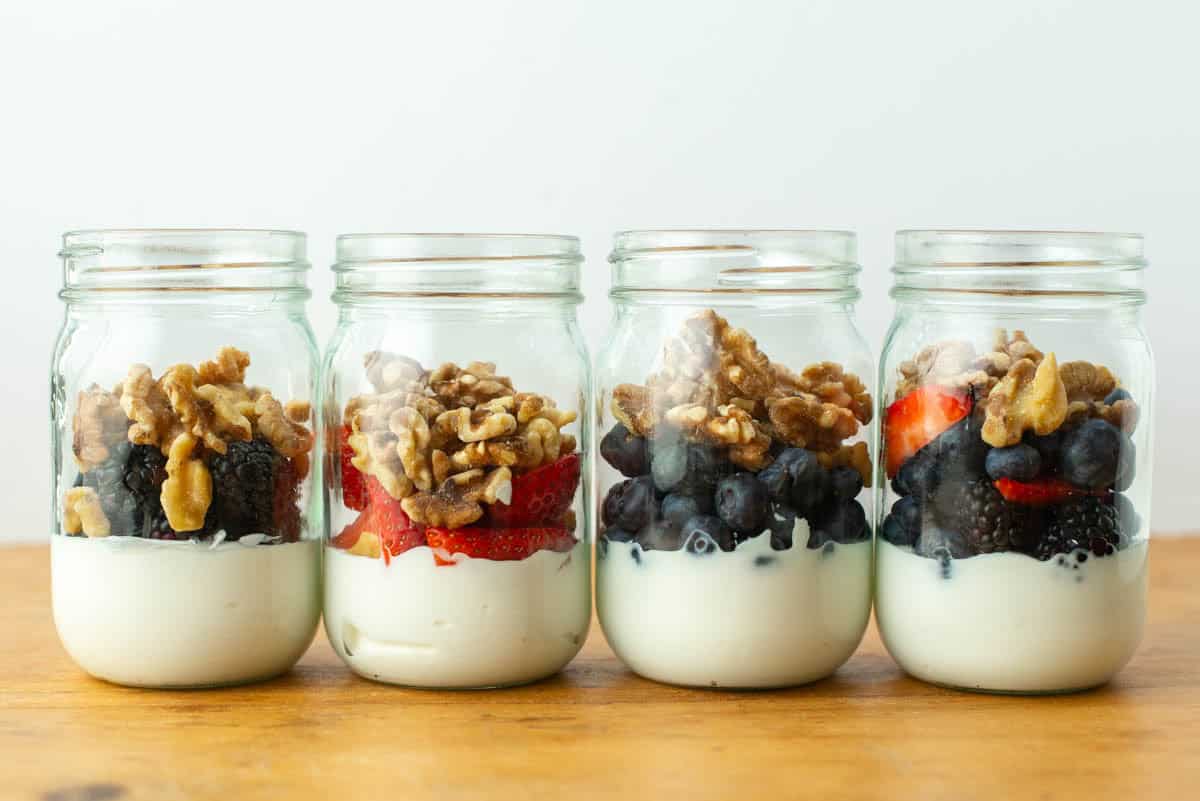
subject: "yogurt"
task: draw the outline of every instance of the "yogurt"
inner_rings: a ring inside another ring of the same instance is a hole
[[[433,550],[426,546],[412,548],[386,562],[327,547],[325,571],[325,627],[333,648],[356,673],[373,680],[418,687],[490,687],[527,683],[556,673],[580,651],[590,623],[590,549],[582,541],[567,553],[541,550],[520,561],[495,561],[456,555],[454,565],[436,565]]]
[[[76,663],[93,676],[120,684],[150,687],[199,687],[234,684],[268,678],[285,672],[299,659],[313,639],[319,615],[320,551],[316,540],[257,546],[234,541],[212,544],[153,540],[124,536],[89,538],[56,535],[51,537],[53,617],[62,643]]]
[[[771,550],[769,532],[746,541],[732,551],[698,555],[685,551],[645,550],[635,543],[601,542],[597,570],[597,607],[600,621],[611,648],[632,670],[648,678],[674,684],[709,687],[764,688],[802,684],[828,676],[849,658],[861,641],[870,613],[871,542],[827,545],[820,549],[808,549],[809,526],[801,517],[794,526],[793,547],[784,551]]]
[[[876,617],[886,648],[905,671],[922,680],[960,688],[1002,692],[1060,692],[1087,688],[1106,683],[1129,661],[1142,637],[1147,583],[1147,541],[1143,539],[1108,557],[1062,555],[1043,562],[1019,553],[1003,552],[941,562],[881,540],[878,545]]]

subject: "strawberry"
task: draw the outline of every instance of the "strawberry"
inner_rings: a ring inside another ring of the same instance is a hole
[[[339,440],[341,467],[343,503],[349,508],[362,511],[366,506],[367,497],[363,474],[352,464],[351,460],[354,456],[354,452],[348,442],[351,431],[350,426],[344,425],[341,430]]]
[[[498,503],[489,506],[489,521],[495,528],[520,528],[553,525],[563,517],[571,505],[580,482],[581,468],[581,457],[577,452],[562,457],[554,462],[513,478],[511,502],[507,505]]]
[[[390,559],[414,547],[425,544],[425,533],[412,523],[401,507],[400,502],[390,496],[374,476],[368,478],[365,487],[367,499],[366,508],[355,521],[345,528],[333,541],[333,546],[345,549],[352,549],[364,534],[371,534],[379,539],[381,554],[385,562],[390,564]]]
[[[559,528],[536,527],[524,528],[495,529],[471,526],[453,530],[431,527],[425,531],[428,544],[434,550],[435,562],[440,565],[453,565],[452,555],[458,553],[473,558],[479,558],[497,561],[519,561],[540,550],[563,552],[571,550],[578,542],[569,531]]]
[[[1044,506],[1058,503],[1072,497],[1078,497],[1087,495],[1102,496],[1107,493],[1103,491],[1091,491],[1078,487],[1060,479],[1049,478],[1038,479],[1032,482],[1021,482],[1007,478],[1001,478],[994,482],[995,487],[1006,500],[1015,503],[1033,506]]]
[[[930,384],[920,388],[900,398],[888,407],[884,424],[886,456],[886,469],[889,477],[894,477],[903,463],[925,445],[970,413],[972,405],[970,398],[966,393]]]

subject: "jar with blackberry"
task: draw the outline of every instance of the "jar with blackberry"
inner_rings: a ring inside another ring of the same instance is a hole
[[[547,677],[564,667],[581,648],[590,623],[590,558],[584,476],[587,461],[589,362],[578,323],[580,248],[574,237],[506,235],[366,234],[339,237],[336,264],[339,323],[327,352],[322,381],[322,411],[328,438],[328,539],[325,562],[324,626],[335,651],[357,674],[377,681],[417,687],[476,688],[521,684]]]
[[[273,677],[291,668],[312,641],[320,610],[319,494],[313,493],[314,441],[311,409],[318,358],[303,308],[308,297],[303,233],[247,230],[99,230],[67,233],[63,245],[65,318],[51,366],[51,413],[54,461],[51,554],[54,619],[64,648],[87,673],[116,683],[148,687],[201,687],[235,684]]]
[[[1142,637],[1147,577],[1154,370],[1151,351],[1141,324],[1144,261],[1141,236],[1103,233],[991,231],[905,231],[897,234],[894,297],[898,307],[881,363],[879,527],[876,572],[876,613],[884,643],[902,668],[919,679],[960,688],[993,692],[1050,693],[1084,689],[1108,682],[1129,660]]]
[[[666,230],[619,233],[613,251],[613,324],[598,366],[599,417],[597,599],[599,619],[615,652],[633,671],[657,681],[701,687],[762,688],[803,684],[830,675],[854,652],[866,627],[870,606],[871,536],[871,441],[873,359],[854,322],[858,267],[854,234],[828,231]]]

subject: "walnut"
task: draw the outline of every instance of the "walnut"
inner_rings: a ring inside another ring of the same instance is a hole
[[[632,384],[620,384],[612,390],[611,410],[615,418],[629,430],[640,436],[649,436],[653,434],[656,415],[651,392],[648,388]]]
[[[253,424],[247,414],[256,416],[255,405],[249,398],[249,393],[240,385],[236,388],[211,384],[205,384],[194,389],[195,396],[207,403],[211,410],[208,420],[212,432],[224,439],[247,441],[253,438]]]
[[[403,407],[393,412],[389,419],[389,428],[397,437],[396,447],[404,472],[417,488],[424,491],[430,491],[433,486],[433,474],[430,464],[430,430],[424,417],[417,410],[407,407]]]
[[[111,525],[103,510],[99,495],[93,488],[80,486],[69,489],[64,496],[64,506],[63,523],[64,531],[69,534],[77,534],[82,533],[89,537],[105,537],[111,535]]]
[[[1059,371],[1067,394],[1068,402],[1083,401],[1087,402],[1101,400],[1108,396],[1117,386],[1116,379],[1107,367],[1084,361],[1071,361],[1062,364]]]
[[[312,432],[304,426],[288,418],[280,402],[268,392],[263,392],[255,402],[254,410],[257,416],[256,422],[261,435],[281,454],[289,459],[308,452],[313,448],[314,440]]]
[[[931,384],[969,391],[978,397],[985,397],[1001,378],[1006,375],[1014,362],[1022,358],[1029,358],[1036,365],[1043,359],[1042,353],[1031,344],[1023,331],[1017,330],[1010,339],[1005,329],[997,329],[991,351],[977,355],[973,345],[963,340],[946,340],[926,346],[911,360],[902,362],[898,369],[900,375],[895,394],[897,399],[922,386]]]
[[[1019,443],[1024,431],[1032,430],[1039,435],[1049,434],[1060,427],[1065,420],[1068,408],[1066,389],[1060,376],[1056,357],[1050,352],[1037,366],[1030,358],[1021,358],[1014,362],[1008,373],[991,391],[986,401],[986,415],[982,430],[982,438],[993,447],[1003,447]]]
[[[517,430],[517,420],[513,415],[502,411],[493,411],[487,408],[470,409],[466,407],[458,407],[442,413],[436,420],[437,428],[444,434],[452,434],[465,443],[487,440],[512,434]]]
[[[250,358],[247,353],[232,347],[227,346],[220,348],[215,361],[204,361],[199,364],[196,371],[198,384],[240,384],[244,382],[246,369],[250,363]]]
[[[731,327],[728,322],[709,308],[687,319],[678,337],[668,341],[664,349],[662,370],[648,379],[647,386],[652,390],[663,395],[665,403],[672,406],[687,402],[720,405],[727,403],[733,396],[761,400],[776,386],[768,357],[758,349],[756,341],[746,330]]]
[[[155,381],[149,367],[140,363],[131,366],[122,385],[121,404],[124,413],[133,422],[128,431],[128,437],[131,443],[158,446],[165,450],[183,429],[172,410],[169,399],[160,384]]]
[[[777,438],[791,445],[815,451],[834,451],[841,445],[842,441],[855,435],[860,424],[851,410],[830,402],[824,402],[814,395],[806,394],[767,400],[767,410]]]
[[[73,451],[76,462],[82,472],[86,472],[109,458],[111,448],[126,439],[130,423],[121,405],[121,398],[116,394],[105,391],[95,384],[78,394],[77,410],[73,420]]]
[[[284,412],[288,419],[297,423],[307,423],[311,416],[311,404],[307,401],[291,400],[284,404]]]
[[[1136,403],[1130,399],[1121,399],[1110,405],[1100,401],[1073,401],[1069,403],[1066,418],[1067,423],[1075,424],[1091,418],[1101,419],[1122,430],[1128,434],[1132,434],[1135,429],[1140,416],[1140,411]]]
[[[354,453],[351,461],[352,465],[365,475],[374,476],[389,495],[398,500],[411,495],[415,490],[414,485],[404,473],[399,454],[395,446],[397,438],[390,432],[373,432],[369,434],[354,429],[346,441]]]
[[[189,364],[177,364],[166,370],[158,382],[168,399],[174,415],[185,431],[200,439],[205,446],[218,453],[226,454],[227,444],[221,435],[224,424],[233,425],[233,421],[220,421],[210,403],[201,402],[197,393],[196,381],[199,372]],[[169,441],[162,440],[158,444],[165,449],[172,447],[176,438]]]
[[[748,470],[757,472],[768,465],[771,461],[770,450],[772,442],[771,436],[761,429],[757,429],[755,439],[749,443],[732,445],[728,448],[728,456],[733,463]]]
[[[827,469],[843,466],[851,467],[859,472],[866,487],[872,486],[872,480],[873,468],[867,443],[861,441],[850,445],[842,445],[837,451],[817,453],[817,459],[822,466]]]
[[[460,369],[455,363],[446,363],[430,373],[428,383],[434,393],[447,409],[462,407],[472,408],[495,398],[513,394],[513,386],[510,378],[495,375],[496,365],[488,362],[472,362]]]
[[[1005,329],[997,329],[995,337],[993,351],[1006,354],[1013,363],[1022,359],[1028,359],[1036,365],[1040,364],[1044,357],[1042,352],[1032,345],[1023,330],[1014,330],[1012,337],[1008,337]]]
[[[415,360],[405,356],[382,351],[371,351],[364,356],[364,365],[367,377],[378,393],[382,394],[398,390],[413,393],[422,391],[426,385],[426,374],[424,368]]]
[[[780,365],[773,365],[775,374],[787,388],[782,394],[791,395],[813,394],[823,402],[849,410],[855,419],[865,425],[869,423],[873,415],[872,399],[861,379],[853,373],[846,372],[841,365],[827,361],[807,366],[798,377]]]
[[[193,435],[185,432],[177,436],[169,448],[166,466],[167,478],[161,487],[161,502],[170,526],[177,531],[193,531],[203,528],[205,516],[212,499],[212,485],[210,473],[204,462],[193,456],[199,440]]]
[[[511,502],[512,474],[508,468],[502,467],[487,473],[482,469],[474,469],[451,476],[444,481],[435,493],[418,493],[402,500],[401,505],[405,513],[415,522],[425,525],[457,529],[477,521],[483,514],[482,503],[507,503]]]
[[[691,438],[723,445],[747,445],[755,442],[759,433],[752,416],[742,408],[732,403],[717,407],[716,411],[711,411],[701,404],[690,404],[678,406],[668,410],[664,418],[668,423],[682,431]]]

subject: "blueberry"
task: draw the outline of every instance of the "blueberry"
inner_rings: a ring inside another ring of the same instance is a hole
[[[1050,471],[1057,469],[1060,461],[1063,438],[1063,431],[1059,429],[1047,435],[1037,435],[1032,432],[1027,432],[1024,438],[1025,443],[1033,447],[1039,454],[1043,470]]]
[[[800,448],[786,448],[779,453],[775,460],[758,474],[759,480],[763,483],[772,499],[793,506],[802,513],[817,507],[824,501],[829,481],[828,473],[821,466],[814,453]]]
[[[1110,487],[1116,483],[1121,466],[1122,449],[1132,449],[1131,444],[1117,428],[1100,419],[1091,419],[1064,435],[1062,448],[1061,467],[1063,477],[1074,485],[1090,489],[1102,489]],[[1129,468],[1126,464],[1123,477],[1131,480]]]
[[[1103,403],[1110,406],[1121,400],[1133,400],[1132,395],[1126,390],[1122,388],[1116,388],[1104,398]]]
[[[959,479],[968,481],[982,478],[985,473],[985,463],[989,446],[982,440],[981,421],[971,413],[943,432],[921,450],[930,449],[935,460],[939,464],[938,479]]]
[[[897,546],[910,546],[916,541],[909,538],[909,535],[898,521],[894,514],[888,514],[884,520],[880,532],[880,536],[885,540]]]
[[[743,472],[722,479],[718,482],[715,497],[715,506],[718,516],[733,530],[741,534],[756,534],[762,531],[764,521],[769,510],[769,498],[766,486],[751,473]]]
[[[662,492],[670,492],[687,476],[688,458],[688,446],[674,430],[663,429],[650,444],[650,466],[655,486]]]
[[[642,528],[638,533],[637,540],[644,550],[674,551],[680,549],[682,542],[678,528],[669,524],[665,521],[660,520],[651,523]]]
[[[811,458],[815,462],[815,456],[800,448],[786,448],[778,453],[773,461],[766,467],[758,473],[758,478],[766,487],[772,499],[781,502],[789,502],[794,479],[792,470],[799,469],[795,466]]]
[[[631,541],[635,538],[634,534],[614,526],[609,526],[603,531],[602,536],[605,539],[614,542],[627,542]]]
[[[834,467],[829,473],[830,479],[830,486],[833,496],[838,500],[843,502],[851,500],[857,497],[864,487],[862,476],[856,469],[846,466]]]
[[[709,515],[699,515],[687,521],[681,530],[681,537],[684,549],[694,553],[708,553],[712,550],[706,550],[708,543],[712,543],[719,549],[726,552],[733,551],[736,546],[736,541],[733,533],[720,518]]]
[[[939,482],[939,464],[934,451],[923,448],[902,464],[892,485],[900,494],[926,498],[932,495]]]
[[[893,506],[890,513],[886,516],[880,533],[883,538],[892,543],[899,546],[910,546],[914,544],[921,532],[922,517],[920,505],[912,496],[900,498]]]
[[[771,509],[766,521],[766,525],[770,532],[770,544],[773,550],[787,550],[792,547],[795,522],[797,515],[796,511],[786,504],[776,502],[771,504]]]
[[[600,441],[600,455],[613,467],[626,477],[635,477],[649,473],[649,463],[645,438],[632,434],[622,423],[617,423]]]
[[[1136,472],[1136,447],[1128,436],[1122,433],[1121,437],[1122,445],[1119,453],[1117,474],[1114,483],[1114,489],[1119,492],[1127,491],[1132,485]]]
[[[961,534],[934,525],[924,525],[914,547],[914,553],[929,558],[939,558],[944,555],[954,559],[970,557],[974,554],[966,540]]]
[[[634,479],[630,479],[613,486],[610,490],[603,504],[601,512],[602,520],[606,525],[619,527],[628,531],[639,531],[657,518],[658,509],[653,481],[648,475]]]
[[[829,541],[845,544],[859,542],[869,538],[870,532],[867,525],[865,511],[859,501],[851,500],[845,503],[835,503],[820,511],[809,523],[812,527],[808,547],[815,548]]]
[[[1120,528],[1129,538],[1134,538],[1140,529],[1142,522],[1141,517],[1137,512],[1128,496],[1117,492],[1113,497],[1113,503],[1116,510]]]
[[[666,495],[661,504],[661,517],[674,527],[678,529],[691,518],[698,515],[709,514],[713,511],[710,495],[686,495],[673,493]]]
[[[995,480],[1005,478],[1026,482],[1034,480],[1041,470],[1041,455],[1033,446],[1021,443],[1012,446],[992,449],[988,452],[985,462],[986,471],[989,477]]]

